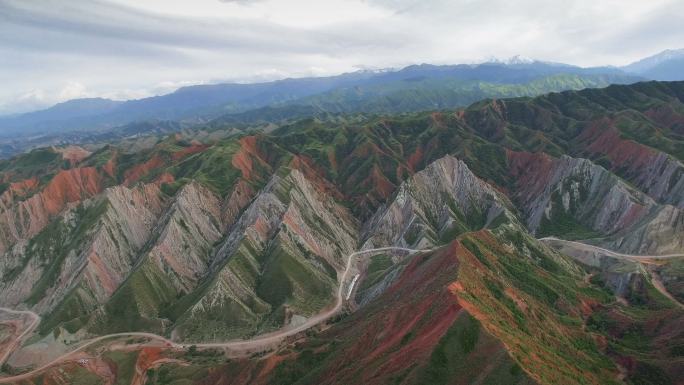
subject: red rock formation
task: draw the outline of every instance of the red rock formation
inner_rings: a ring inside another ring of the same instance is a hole
[[[87,167],[61,171],[53,178],[40,195],[42,199],[44,206],[49,214],[57,214],[64,208],[67,203],[77,202],[85,198],[91,197],[102,191],[102,178],[94,167]]]
[[[211,146],[197,143],[193,143],[190,147],[186,147],[181,150],[174,152],[171,156],[174,161],[177,161],[190,155],[204,151]]]
[[[348,383],[353,377],[358,383],[371,384],[382,384],[399,371],[412,366],[420,366],[426,363],[435,347],[458,316],[461,309],[455,296],[448,290],[448,283],[457,276],[458,260],[450,248],[445,248],[430,256],[415,256],[399,277],[374,303],[381,304],[377,309],[372,304],[364,311],[365,315],[355,314],[349,325],[355,325],[351,328],[331,332],[333,337],[355,342],[349,344],[326,369],[321,375],[323,382],[336,383]]]
[[[446,127],[445,119],[446,119],[445,115],[443,113],[439,112],[432,112],[430,116],[433,124],[439,127]]]
[[[681,135],[684,134],[684,116],[682,113],[678,112],[670,105],[659,105],[661,106],[654,107],[644,112],[644,114],[655,122],[660,126],[666,127]]]
[[[607,156],[611,163],[613,169],[620,168],[627,168],[629,172],[637,174],[654,161],[657,155],[657,151],[649,147],[631,140],[621,139],[618,129],[614,127],[614,122],[607,118],[603,118],[593,123],[589,126],[578,136],[578,140],[587,144],[586,151],[592,155],[601,154]]]
[[[0,196],[0,204],[4,210],[18,199],[22,199],[37,189],[39,184],[38,178],[34,177],[17,182],[11,182],[9,186]]]
[[[542,192],[549,182],[554,170],[554,159],[545,153],[539,153],[517,152],[506,149],[506,155],[511,176],[514,178],[516,184],[522,186],[527,186],[526,189],[531,195],[537,195]]]
[[[163,159],[159,156],[155,155],[147,161],[145,163],[139,164],[126,171],[124,174],[124,184],[129,186],[139,180],[146,175],[151,171],[157,168],[162,167],[165,163]]]
[[[175,177],[171,174],[167,172],[163,172],[154,182],[154,183],[161,186],[163,184],[169,184],[174,182],[175,181]]]
[[[113,178],[115,177],[116,169],[116,153],[114,153],[111,158],[107,161],[103,167],[104,172],[106,172],[109,176]]]
[[[422,147],[418,146],[414,152],[408,157],[407,161],[407,165],[409,169],[412,173],[414,173],[418,170],[421,163],[424,159],[424,153]]]
[[[263,167],[271,169],[266,160],[266,156],[259,151],[257,144],[257,136],[247,136],[239,139],[240,148],[234,155],[232,159],[232,165],[241,171],[243,178],[247,180],[253,180],[254,176],[254,169],[257,167]]]
[[[256,194],[256,192],[251,185],[241,178],[236,184],[230,196],[222,203],[222,214],[221,216],[223,220],[224,226],[223,230],[234,223],[237,219],[240,213],[249,203]]]
[[[612,120],[605,118],[595,122],[584,130],[578,139],[586,145],[585,151],[592,158],[607,158],[610,163],[607,167],[632,183],[657,201],[663,203],[671,204],[678,207],[684,207],[684,199],[682,194],[684,190],[684,180],[682,176],[683,167],[680,161],[665,153],[632,140],[622,139]],[[671,121],[672,127],[680,127],[676,121]]]
[[[370,174],[368,178],[362,182],[363,185],[370,185],[373,191],[375,191],[382,199],[386,199],[390,197],[394,191],[396,186],[386,177],[378,165],[374,165]]]
[[[295,155],[290,162],[290,167],[298,170],[321,192],[328,194],[338,199],[342,199],[342,195],[332,183],[325,178],[325,170],[320,166],[315,164],[315,162],[309,157],[305,155]]]
[[[76,203],[93,196],[102,191],[103,187],[101,176],[94,167],[86,167],[60,171],[47,185],[44,189],[18,204],[4,207],[0,212],[0,253],[4,251],[17,240],[30,238],[44,228],[52,217],[65,209],[68,204]],[[22,186],[34,186],[36,182],[30,181]]]

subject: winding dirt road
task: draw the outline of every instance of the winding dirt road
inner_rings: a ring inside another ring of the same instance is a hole
[[[15,348],[19,346],[24,337],[33,331],[37,326],[39,322],[40,318],[37,314],[31,311],[14,310],[8,308],[0,307],[0,311],[2,311],[11,314],[22,315],[26,315],[33,319],[32,320],[31,324],[11,343],[3,354],[0,358],[0,365],[4,363]]]
[[[186,349],[193,345],[199,348],[222,348],[249,351],[271,346],[280,342],[284,339],[299,333],[326,321],[339,312],[343,305],[345,300],[344,290],[346,281],[349,277],[355,258],[359,256],[389,251],[401,251],[410,253],[427,252],[435,249],[423,249],[419,250],[399,247],[384,247],[374,249],[362,250],[350,254],[336,293],[336,298],[334,306],[310,318],[301,325],[291,328],[285,328],[275,332],[264,334],[248,340],[234,340],[223,342],[201,343],[178,343],[159,335],[142,332],[129,332],[109,334],[93,338],[85,341],[76,348],[29,372],[15,376],[0,378],[0,383],[11,383],[22,380],[28,379],[53,366],[69,360],[78,353],[104,340],[127,337],[139,337],[161,342],[164,348]],[[609,256],[641,262],[651,259],[663,259],[684,257],[684,253],[680,254],[654,255],[638,255],[626,254],[575,241],[569,241],[551,237],[539,238],[540,241],[553,242],[569,245],[580,250],[599,252]],[[0,364],[4,362],[25,337],[35,329],[41,319],[35,312],[9,309],[0,307],[0,311],[7,312],[13,314],[26,315],[33,319],[30,325],[21,333],[0,358]],[[680,306],[684,307],[681,303],[677,302],[665,289],[662,284],[655,284],[657,289]],[[651,276],[654,281],[660,282],[656,277]]]
[[[582,250],[589,251],[598,251],[610,256],[638,261],[646,259],[666,259],[684,257],[684,253],[680,253],[660,255],[643,255],[625,254],[600,247],[580,242],[565,240],[553,237],[538,238],[539,241],[548,241],[561,243],[571,245]]]
[[[575,241],[564,240],[553,237],[539,238],[540,241],[563,244],[582,251],[593,252],[598,252],[611,257],[619,259],[626,259],[641,264],[643,268],[649,276],[654,287],[662,294],[673,302],[677,306],[684,309],[684,305],[680,302],[667,290],[658,274],[653,268],[649,268],[648,264],[652,264],[654,260],[660,260],[684,257],[684,253],[679,253],[660,255],[640,255],[626,254],[610,250],[596,246]]]
[[[234,340],[225,342],[205,343],[190,343],[180,344],[158,335],[150,333],[136,332],[115,333],[101,336],[87,340],[76,348],[35,369],[19,375],[0,378],[0,383],[12,383],[17,381],[29,379],[52,366],[68,360],[76,354],[101,341],[114,338],[131,337],[141,337],[163,342],[165,348],[184,349],[194,345],[199,348],[222,348],[242,350],[257,349],[275,344],[290,336],[295,335],[327,320],[337,313],[342,307],[344,303],[344,284],[350,273],[355,257],[362,255],[391,251],[402,251],[411,253],[432,251],[434,249],[426,249],[418,250],[399,247],[385,247],[358,251],[349,255],[345,269],[343,273],[337,290],[335,303],[333,307],[310,318],[304,323],[296,327],[265,334],[248,340]],[[28,311],[22,311],[0,308],[0,310],[16,314],[27,314],[34,318],[32,325],[18,337],[12,346],[18,346],[19,341],[37,326],[40,317],[35,313]],[[3,358],[7,358],[13,349],[8,349]]]

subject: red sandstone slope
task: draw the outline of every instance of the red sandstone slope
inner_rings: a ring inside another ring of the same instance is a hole
[[[458,298],[449,288],[452,282],[458,278],[459,263],[457,255],[458,243],[434,253],[417,255],[406,262],[399,277],[381,296],[321,334],[267,359],[259,364],[245,360],[236,362],[214,370],[199,384],[283,383],[298,379],[301,383],[334,384],[441,383],[445,374],[440,371],[439,362],[444,354],[450,356],[443,358],[451,361],[456,355],[460,361],[456,373],[449,373],[448,383],[466,384],[478,381],[486,383],[497,378],[504,379],[510,384],[527,384],[531,382],[524,374],[511,370],[515,365],[499,342],[481,328],[458,303]],[[462,350],[465,329],[472,333],[472,344]],[[317,362],[319,366],[308,369],[306,362]]]
[[[4,252],[18,240],[31,238],[46,226],[54,216],[62,211],[67,205],[79,202],[84,199],[91,197],[101,192],[103,188],[102,178],[94,167],[86,167],[59,171],[48,183],[43,190],[23,201],[16,202],[3,194],[3,202],[4,206],[0,211],[0,252]],[[23,187],[34,186],[35,182],[31,180],[23,183]]]

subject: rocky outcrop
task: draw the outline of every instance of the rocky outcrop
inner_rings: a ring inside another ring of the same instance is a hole
[[[364,228],[365,242],[363,248],[371,248],[394,245],[417,248],[426,248],[440,243],[440,238],[452,238],[465,231],[476,230],[487,226],[500,217],[506,221],[514,218],[508,209],[510,204],[505,197],[472,173],[465,163],[451,156],[446,156],[436,161],[404,182],[390,203],[379,210]]]
[[[262,330],[278,328],[295,319],[312,315],[329,305],[338,284],[336,275],[345,267],[346,257],[357,248],[357,226],[355,219],[325,191],[333,186],[320,180],[310,181],[300,170],[286,170],[273,176],[268,184],[258,193],[243,179],[238,180],[224,200],[205,186],[192,181],[181,187],[168,204],[156,184],[140,185],[133,189],[121,186],[107,190],[104,197],[86,201],[89,206],[101,201],[105,208],[79,242],[84,248],[65,249],[55,281],[37,296],[31,289],[17,303],[34,296],[37,300],[33,308],[49,315],[48,319],[66,321],[80,319],[91,332],[134,330],[146,330],[161,333],[175,327],[174,336],[185,339],[240,337]],[[49,264],[29,271],[36,272],[35,282],[42,280],[50,268]],[[67,228],[68,238],[82,230]],[[46,328],[57,326],[48,322]]]
[[[673,205],[680,208],[684,208],[684,165],[683,163],[664,153],[660,152],[652,158],[647,167],[641,169],[638,175],[634,179],[634,183],[642,190],[658,202]]]
[[[26,301],[37,311],[42,313],[51,311],[66,299],[66,293],[77,287],[84,301],[92,306],[107,300],[128,275],[135,261],[136,254],[147,241],[162,207],[158,188],[154,185],[146,185],[131,189],[120,186],[108,189],[102,196],[91,199],[68,211],[24,247],[14,253],[19,264],[4,268],[5,273],[11,272],[12,279],[6,279],[4,283],[6,292],[17,294],[8,299],[9,303],[15,304]],[[28,264],[20,264],[28,258]]]
[[[213,338],[222,335],[237,336],[280,327],[295,315],[310,316],[329,304],[337,284],[337,275],[344,267],[347,257],[356,248],[357,224],[347,210],[338,204],[328,195],[318,189],[296,169],[281,177],[276,175],[258,195],[232,227],[217,253],[212,269],[211,283],[202,296],[188,311],[177,327],[178,334],[183,338]]]
[[[649,213],[645,215],[633,226],[622,229],[601,242],[601,243],[609,248],[640,254],[647,254],[654,255],[684,252],[684,210],[668,205],[662,206],[654,205],[649,208]]]
[[[100,196],[90,199],[66,211],[30,241],[21,243],[5,256],[2,268],[3,277],[2,290],[9,295],[3,297],[3,303],[14,306],[25,301],[36,311],[42,313],[50,312],[68,298],[67,294],[77,287],[73,292],[83,299],[83,303],[92,306],[104,301],[115,291],[127,276],[134,264],[137,251],[143,247],[149,236],[163,205],[157,185],[146,185],[131,189],[120,186],[108,189]]]
[[[160,168],[164,165],[164,161],[159,155],[155,155],[145,162],[134,166],[124,172],[124,184],[129,186],[136,182],[148,174],[153,170]]]
[[[236,184],[231,193],[223,202],[221,209],[222,212],[221,217],[221,221],[224,225],[221,230],[225,231],[227,226],[231,225],[235,222],[242,211],[250,202],[255,197],[256,192],[252,186],[243,179],[240,179]]]
[[[42,230],[50,221],[56,215],[63,211],[70,204],[74,204],[97,194],[103,189],[102,178],[94,167],[85,167],[59,171],[48,183],[43,190],[24,200],[16,201],[10,197],[2,195],[0,211],[0,253],[4,253],[18,241],[29,239]]]
[[[656,201],[665,204],[670,204],[682,208],[684,207],[684,166],[682,162],[667,154],[632,140],[623,139],[611,119],[604,118],[591,123],[580,135],[577,139],[586,146],[580,151],[593,159],[602,157],[608,160],[608,167],[630,181],[638,188]]]
[[[262,153],[258,146],[257,136],[247,136],[240,139],[239,141],[240,149],[232,156],[232,166],[239,170],[245,180],[251,181],[255,179],[258,179],[262,176],[261,169],[272,170],[266,159],[267,155]]]
[[[5,211],[18,201],[24,199],[38,188],[39,184],[38,178],[32,176],[32,178],[10,183],[7,188],[0,196],[0,208]]]
[[[160,332],[168,320],[170,309],[186,296],[191,295],[209,274],[208,270],[213,260],[215,244],[223,237],[223,231],[233,223],[224,221],[241,210],[249,200],[249,189],[239,182],[225,203],[213,192],[199,183],[191,181],[179,189],[167,204],[166,195],[161,193],[156,182],[131,189],[121,186],[107,190],[109,208],[100,221],[100,230],[94,237],[91,250],[83,253],[85,257],[82,278],[72,279],[74,288],[65,300],[80,303],[80,313],[72,309],[66,310],[66,305],[57,306],[51,318],[69,319],[86,316],[85,326],[88,330],[99,333],[106,330],[117,331],[124,325],[127,330],[150,330]],[[130,195],[135,191],[145,192],[145,196]]]
[[[105,194],[108,204],[108,208],[100,220],[100,227],[87,254],[86,267],[83,273],[86,285],[100,304],[110,297],[129,274],[133,266],[137,261],[137,252],[143,248],[148,241],[162,211],[165,206],[158,188],[155,184],[147,184],[131,189],[120,186],[108,189]]]
[[[310,381],[384,383],[393,381],[433,383],[446,378],[474,382],[527,383],[538,378],[542,383],[610,383],[619,373],[606,358],[617,357],[627,376],[640,373],[639,366],[622,365],[630,359],[671,369],[671,378],[681,378],[673,360],[682,317],[652,289],[681,298],[680,264],[641,264],[599,254],[575,255],[582,265],[542,245],[536,238],[553,235],[632,254],[678,253],[684,249],[684,186],[680,146],[681,106],[670,91],[682,96],[682,85],[640,84],[633,88],[617,87],[510,100],[485,101],[453,113],[441,112],[392,117],[303,121],[249,137],[235,129],[201,133],[212,145],[186,141],[192,131],[161,141],[156,138],[128,139],[117,147],[104,147],[92,154],[79,150],[39,151],[0,164],[0,305],[39,311],[42,320],[24,357],[46,350],[44,343],[71,342],[108,333],[145,331],[192,343],[245,338],[301,323],[331,308],[350,254],[357,250],[394,245],[433,251],[392,251],[353,261],[342,290],[354,286],[343,306],[352,313],[330,319],[315,339],[297,339],[297,350],[236,362],[208,372],[219,383],[237,369],[244,375],[273,371],[287,380],[308,372]],[[617,305],[601,286],[627,299]],[[626,306],[640,302],[637,318]],[[631,344],[639,337],[650,351]],[[508,350],[515,360],[500,360]]]
[[[508,151],[507,155],[511,172],[514,178],[514,200],[518,203],[525,218],[528,228],[539,236],[553,235],[582,238],[600,238],[597,242],[625,252],[642,253],[667,253],[684,249],[684,214],[681,209],[668,205],[660,205],[647,195],[631,187],[610,172],[586,159],[567,157],[554,158],[542,153],[533,154]]]
[[[212,192],[196,183],[189,183],[178,192],[172,205],[166,215],[158,238],[149,254],[149,260],[160,270],[169,275],[170,282],[180,290],[189,290],[195,287],[197,281],[205,272],[209,264],[211,247],[221,236],[222,221],[220,215],[220,201]]]
[[[134,314],[145,319],[154,319],[160,316],[160,312],[180,298],[196,289],[211,263],[213,245],[222,237],[221,203],[218,197],[208,189],[192,181],[178,191],[169,207],[158,221],[154,232],[147,242],[149,246],[140,253],[133,270],[126,281],[119,289],[119,297],[126,295],[125,301],[115,297],[105,308],[111,313],[106,315],[109,325],[127,321],[118,318],[121,312],[111,312],[113,306],[125,308],[124,314]]]

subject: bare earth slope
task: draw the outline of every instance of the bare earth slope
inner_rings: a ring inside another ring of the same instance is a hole
[[[337,117],[328,121],[307,119],[263,133],[213,140],[208,133],[186,132],[158,140],[140,137],[138,144],[107,145],[94,151],[42,148],[0,163],[0,306],[17,311],[0,320],[6,372],[30,383],[168,383],[174,378],[197,384],[252,383],[362,383],[675,384],[684,374],[682,357],[684,220],[683,207],[684,83],[648,83],[527,98],[482,101],[462,110],[419,113],[390,117]],[[429,251],[407,255],[403,248]]]

